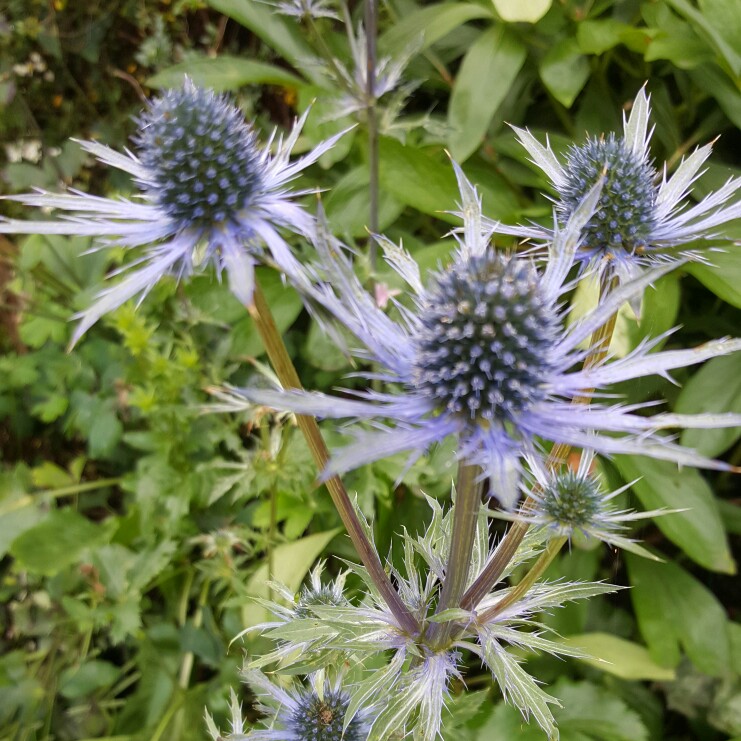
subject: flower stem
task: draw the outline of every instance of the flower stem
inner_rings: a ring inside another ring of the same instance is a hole
[[[456,497],[453,513],[453,527],[445,576],[436,614],[457,605],[467,583],[481,502],[483,483],[480,479],[481,471],[479,467],[460,462],[456,484]],[[431,646],[442,647],[449,638],[453,627],[453,622],[431,624],[428,637]]]
[[[418,623],[403,603],[385,571],[377,554],[361,523],[344,486],[338,476],[332,476],[325,483],[340,517],[362,562],[368,571],[371,578],[402,629],[410,634],[418,632]],[[301,389],[301,384],[297,372],[289,355],[260,285],[256,280],[252,304],[247,308],[257,327],[271,363],[284,389]],[[329,460],[329,453],[315,419],[304,415],[296,415],[297,423],[306,440],[317,467],[321,471],[325,469]]]
[[[515,554],[530,527],[529,523],[517,519],[509,529],[483,570],[461,599],[461,609],[474,610],[479,603],[498,582],[505,569]],[[590,349],[584,362],[584,368],[588,369],[602,362],[607,355],[616,324],[617,314],[614,315],[593,333],[590,342]],[[552,470],[565,461],[571,449],[570,445],[558,443],[552,447],[545,465]],[[617,285],[617,278],[608,278],[604,272],[600,282],[600,300]],[[573,399],[574,404],[589,404],[594,389],[585,389],[581,395]],[[532,500],[529,496],[521,507],[521,513],[527,513],[532,505]]]
[[[491,620],[502,612],[508,607],[522,598],[543,574],[568,539],[564,536],[559,536],[548,541],[545,549],[523,578],[501,602],[482,613],[477,619],[483,624]]]
[[[365,0],[366,62],[366,111],[368,142],[369,176],[369,232],[368,253],[371,272],[375,273],[377,258],[377,245],[375,236],[379,229],[378,219],[379,199],[379,152],[378,127],[376,105],[376,46],[377,24],[377,0]]]

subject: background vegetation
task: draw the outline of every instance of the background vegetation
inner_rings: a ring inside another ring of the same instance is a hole
[[[0,697],[0,738],[27,741],[86,739],[203,739],[205,706],[223,722],[229,687],[237,687],[242,652],[260,652],[258,639],[229,644],[242,629],[264,618],[249,596],[265,594],[268,574],[296,589],[313,561],[323,555],[333,571],[354,555],[291,421],[256,410],[251,418],[201,413],[209,384],[243,382],[261,359],[261,345],[244,310],[212,276],[161,283],[137,310],[126,305],[92,329],[72,353],[65,353],[72,313],[86,306],[123,253],[89,252],[89,240],[48,237],[8,241],[0,236]],[[549,218],[543,183],[504,122],[550,132],[555,146],[620,127],[620,115],[646,80],[654,109],[653,155],[672,166],[695,146],[723,134],[697,189],[701,195],[739,171],[741,21],[733,0],[492,0],[422,4],[395,0],[381,7],[379,55],[409,60],[403,78],[414,86],[381,100],[381,227],[432,268],[451,248],[443,235],[457,195],[446,147],[481,188],[487,215],[511,222]],[[198,82],[234,92],[248,117],[264,132],[284,126],[316,98],[302,145],[307,148],[349,121],[332,117],[340,92],[323,67],[305,63],[316,40],[311,28],[272,14],[270,6],[249,0],[120,0],[88,3],[9,0],[0,13],[0,192],[42,187],[126,193],[128,182],[111,178],[83,155],[69,137],[93,138],[124,147],[143,98],[189,74]],[[565,636],[575,636],[611,665],[533,658],[528,665],[565,703],[557,717],[565,741],[741,738],[741,591],[735,578],[741,531],[739,484],[731,475],[681,470],[659,462],[619,457],[608,468],[614,484],[643,476],[630,495],[633,506],[690,508],[642,527],[639,535],[667,560],[660,565],[577,542],[552,568],[552,576],[607,579],[633,589],[561,610],[545,619]],[[682,326],[670,341],[685,346],[740,330],[741,261],[732,248],[713,257],[716,268],[696,265],[660,281],[640,322],[624,316],[615,350],[626,353],[642,334]],[[446,498],[452,474],[440,450],[394,483],[404,461],[392,459],[357,471],[346,482],[374,522],[382,553],[399,529],[421,530],[428,511],[419,493]],[[363,245],[368,211],[367,132],[362,123],[314,169],[307,184],[328,188],[324,203],[336,233]],[[674,386],[661,379],[620,389],[632,400],[666,395],[675,411],[741,411],[741,355],[713,360]],[[350,370],[278,279],[267,273],[263,281],[306,385],[329,389]],[[453,702],[446,741],[542,738],[504,705],[491,680],[474,669],[466,678],[470,692]],[[683,442],[740,465],[740,430],[685,434]],[[321,18],[320,35],[342,64],[352,65],[341,24]],[[19,216],[18,206],[5,201],[3,214]],[[378,279],[398,288],[380,265]]]

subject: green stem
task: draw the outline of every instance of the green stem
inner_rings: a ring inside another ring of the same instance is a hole
[[[456,606],[467,584],[481,503],[483,483],[480,479],[481,471],[479,467],[460,462],[456,486],[456,498],[453,511],[453,527],[445,576],[436,613]],[[442,648],[449,639],[453,628],[453,623],[449,621],[444,623],[432,623],[428,636],[430,645]]]
[[[543,574],[568,539],[564,536],[560,536],[549,541],[545,549],[524,577],[501,602],[487,610],[477,617],[478,621],[483,624],[491,620],[507,608],[522,598]]]
[[[461,599],[461,609],[472,611],[497,583],[519,547],[530,526],[527,522],[517,519],[502,539],[488,563]],[[584,362],[584,368],[588,369],[602,362],[607,355],[618,314],[614,314],[606,323],[595,331],[591,338],[589,352]],[[553,470],[565,461],[571,449],[569,445],[558,443],[553,446],[546,462],[547,469]],[[600,300],[617,285],[617,279],[606,277],[603,273],[600,288]],[[594,389],[586,389],[582,395],[574,398],[573,404],[588,404],[591,400]],[[532,506],[533,501],[529,496],[523,504],[520,511],[525,514]]]
[[[341,480],[335,475],[327,479],[325,483],[340,517],[362,562],[378,590],[403,630],[411,635],[416,634],[419,627],[416,620],[403,603],[385,571],[378,556],[361,523]],[[252,304],[247,308],[256,325],[271,363],[284,389],[301,389],[300,379],[286,348],[281,334],[277,327],[260,285],[256,280]],[[306,440],[319,471],[324,471],[329,461],[329,453],[316,421],[312,416],[296,415],[297,423]]]
[[[379,208],[379,138],[376,105],[376,46],[377,24],[377,0],[365,0],[366,60],[366,114],[368,138],[369,176],[369,235],[368,252],[371,272],[375,274],[377,259],[377,244],[375,236],[379,230],[378,212]]]

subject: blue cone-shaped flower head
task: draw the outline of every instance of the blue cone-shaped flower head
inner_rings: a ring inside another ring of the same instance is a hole
[[[140,161],[150,174],[151,180],[143,183],[144,189],[155,203],[176,223],[182,227],[207,228],[225,222],[239,223],[239,213],[249,207],[263,187],[259,154],[254,132],[246,123],[242,114],[225,96],[218,96],[204,89],[187,85],[181,89],[171,90],[152,102],[138,120],[139,131],[135,140]]]
[[[115,245],[142,251],[120,282],[102,292],[91,306],[79,315],[81,320],[73,336],[73,344],[97,320],[132,297],[145,294],[164,274],[186,277],[196,269],[212,263],[219,274],[226,271],[232,292],[245,305],[252,301],[255,262],[262,261],[278,267],[296,284],[305,280],[303,269],[282,235],[284,229],[311,241],[315,233],[314,220],[292,199],[306,192],[290,192],[289,183],[333,145],[338,137],[333,137],[291,164],[289,158],[307,115],[302,116],[285,142],[282,138],[261,149],[251,127],[228,97],[197,86],[187,80],[181,89],[171,90],[150,102],[137,121],[139,130],[134,139],[136,153],[120,153],[94,142],[81,142],[82,148],[104,163],[130,174],[142,192],[135,200],[104,198],[73,191],[63,194],[42,192],[10,197],[26,205],[66,212],[60,219],[46,221],[0,220],[0,233],[84,235],[101,238],[101,245]]]
[[[530,263],[505,257],[492,250],[466,259],[462,255],[448,268],[435,276],[421,306],[419,325],[413,339],[416,351],[411,373],[410,391],[427,396],[440,412],[474,424],[516,422],[518,415],[545,397],[546,390],[541,381],[552,370],[549,366],[550,351],[556,338],[557,318],[540,289],[538,274]]]
[[[557,219],[562,226],[598,179],[605,179],[601,197],[593,215],[586,227],[582,247],[575,256],[583,265],[594,264],[623,280],[629,280],[647,266],[687,259],[705,259],[694,249],[683,249],[682,245],[700,239],[710,239],[718,236],[718,228],[741,216],[741,202],[733,199],[741,184],[741,177],[731,178],[718,190],[707,195],[694,205],[689,204],[687,197],[712,149],[710,144],[700,147],[682,161],[671,177],[667,177],[666,165],[659,174],[650,163],[648,148],[652,132],[648,127],[650,116],[650,101],[643,88],[636,97],[629,117],[625,119],[622,138],[612,134],[598,138],[589,138],[584,144],[571,146],[563,163],[553,152],[547,141],[544,147],[529,131],[515,128],[516,135],[536,165],[546,174],[556,194]],[[499,233],[524,237],[551,244],[554,234],[553,230],[537,226],[508,226],[491,222],[488,226]]]
[[[312,293],[312,306],[321,306],[364,344],[355,354],[377,367],[368,377],[395,384],[402,392],[359,391],[356,399],[313,393],[252,388],[233,391],[234,406],[256,403],[319,417],[369,419],[377,429],[359,432],[357,441],[334,452],[326,474],[344,471],[405,450],[410,452],[410,460],[449,435],[458,436],[458,458],[479,466],[491,480],[491,491],[505,507],[511,507],[519,496],[517,479],[522,454],[535,455],[544,440],[582,447],[591,447],[604,454],[633,453],[695,465],[729,468],[674,443],[657,431],[669,427],[737,426],[741,415],[636,415],[639,406],[572,403],[612,384],[670,370],[741,349],[740,340],[720,340],[692,350],[651,353],[660,339],[640,345],[631,355],[583,369],[581,344],[608,321],[625,301],[639,294],[672,266],[659,266],[613,291],[598,307],[568,328],[565,321],[564,296],[574,285],[567,279],[585,227],[594,214],[601,195],[599,182],[554,237],[554,255],[542,271],[526,258],[496,254],[483,223],[478,194],[456,166],[462,198],[463,235],[450,265],[423,282],[418,264],[406,251],[381,238],[389,262],[407,282],[414,294],[413,307],[397,306],[400,318],[396,321],[384,313],[360,284],[340,244],[329,239],[317,241],[323,270]],[[334,332],[332,322],[324,322],[328,331]]]
[[[652,232],[655,227],[655,188],[653,183],[655,172],[646,159],[631,150],[612,133],[607,138],[590,139],[583,145],[570,148],[565,167],[565,184],[562,189],[560,207],[566,219],[576,210],[587,192],[601,178],[605,179],[599,201],[594,213],[585,227],[583,240],[584,248],[595,255],[609,259],[617,254],[619,259],[624,255],[644,255],[649,248]]]
[[[547,529],[560,536],[570,537],[578,533],[653,559],[657,558],[624,533],[628,522],[673,513],[681,510],[656,510],[640,512],[616,509],[614,499],[632,486],[634,481],[612,492],[606,492],[599,476],[594,471],[594,450],[584,449],[577,468],[550,469],[546,467],[540,459],[532,457],[528,458],[528,467],[533,480],[523,487],[531,501],[531,507],[513,517]]]

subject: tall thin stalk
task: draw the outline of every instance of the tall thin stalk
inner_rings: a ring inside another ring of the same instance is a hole
[[[376,47],[377,25],[377,14],[378,10],[376,0],[365,0],[366,62],[366,111],[368,143],[369,177],[369,232],[368,253],[371,272],[375,272],[377,261],[377,245],[375,237],[379,229],[378,213],[379,207],[379,148],[376,103],[376,72],[377,52]]]
[[[403,603],[385,571],[374,547],[368,537],[341,480],[335,474],[325,482],[334,504],[360,558],[377,588],[402,629],[410,634],[418,632],[418,623]],[[256,280],[252,305],[246,307],[255,322],[271,363],[284,389],[300,389],[301,385],[297,372],[289,355],[260,285]],[[315,419],[304,415],[296,415],[297,423],[306,440],[319,471],[325,470],[329,460],[329,453]]]
[[[472,554],[480,508],[483,485],[480,467],[460,462],[456,484],[456,498],[453,513],[453,527],[445,576],[436,613],[440,613],[447,609],[456,606],[466,586],[469,576]],[[443,647],[450,636],[453,626],[450,622],[432,624],[428,637],[431,645]]]

